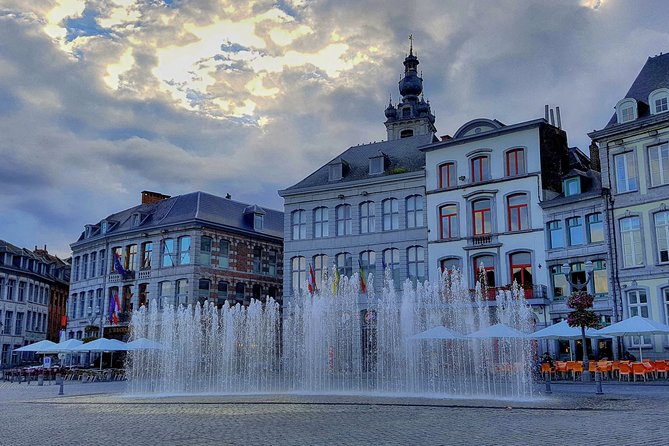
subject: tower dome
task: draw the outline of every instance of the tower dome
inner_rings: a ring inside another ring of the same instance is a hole
[[[386,118],[391,119],[396,117],[397,116],[397,112],[396,108],[392,105],[392,99],[385,110],[385,114]]]

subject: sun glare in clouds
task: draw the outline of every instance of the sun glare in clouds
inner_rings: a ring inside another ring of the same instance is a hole
[[[581,0],[581,5],[585,7],[597,10],[598,9],[605,3],[605,0]]]
[[[119,89],[121,83],[120,80],[120,76],[129,71],[133,67],[135,60],[133,56],[133,48],[128,48],[121,56],[119,62],[116,64],[107,65],[107,75],[103,79],[109,88],[114,89]]]

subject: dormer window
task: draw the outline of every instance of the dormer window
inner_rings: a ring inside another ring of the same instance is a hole
[[[638,115],[637,104],[636,100],[627,98],[620,101],[616,106],[618,123],[620,124],[636,120]]]
[[[255,213],[254,216],[254,229],[257,230],[262,230],[264,227],[264,215],[260,213]]]
[[[141,224],[142,218],[142,214],[138,213],[133,213],[131,219],[131,226],[133,227],[137,227]]]
[[[329,167],[329,181],[337,181],[342,179],[345,174],[346,176],[347,170],[347,163],[340,158],[331,163],[328,167]]]
[[[102,221],[101,226],[101,232],[102,234],[106,234],[108,232],[109,228],[109,223],[106,221]]]
[[[652,92],[649,96],[649,103],[651,110],[651,114],[657,114],[669,111],[669,89],[665,88],[661,88]]]
[[[89,238],[92,236],[93,232],[93,226],[91,225],[86,225],[85,228],[85,238]]]
[[[383,174],[385,170],[385,162],[386,158],[384,154],[379,155],[374,157],[369,158],[369,174],[374,175]]]
[[[414,135],[414,131],[411,129],[405,129],[407,130],[402,130],[400,134],[400,138],[404,138],[411,137]]]
[[[573,177],[564,180],[563,185],[564,193],[565,197],[577,195],[581,193],[581,186],[579,177]]]

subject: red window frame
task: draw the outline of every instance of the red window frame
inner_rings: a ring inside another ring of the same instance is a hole
[[[489,255],[480,255],[472,259],[474,268],[473,269],[475,274],[474,279],[475,283],[478,282],[481,269],[480,269],[478,260],[482,257],[487,257],[492,259],[493,265],[491,266],[486,266],[484,265],[483,269],[486,273],[486,278],[490,279],[489,272],[492,272],[492,279],[493,280],[488,280],[488,287],[495,287],[495,278],[494,257]]]
[[[510,255],[510,266],[511,280],[513,283],[514,277],[514,270],[517,269],[519,270],[521,279],[519,285],[532,285],[532,263],[524,263],[514,264],[514,257],[520,254],[527,254],[531,258],[531,254],[526,252],[518,252]],[[526,279],[525,276],[527,272],[531,276],[529,277],[530,283],[526,283]]]
[[[487,170],[485,173],[483,166],[485,160],[489,161],[489,157],[485,155],[481,155],[471,159],[471,180],[473,183],[480,182],[487,180],[487,178],[484,178],[484,173],[487,174]],[[478,177],[476,175],[478,172]]]
[[[524,149],[520,148],[516,148],[518,149],[513,149],[506,152],[506,176],[517,176],[525,173],[525,167],[523,162],[523,170],[521,173],[519,170],[520,161],[524,161],[523,157],[524,153]]]
[[[454,223],[457,224],[457,208],[452,205],[445,205],[440,207],[440,239],[449,239],[455,237],[453,229]],[[444,233],[445,226],[444,223],[446,219],[448,222],[448,232],[447,237]],[[452,213],[446,214],[443,212],[452,207],[456,210]]]
[[[456,184],[454,182],[455,178],[451,178],[451,166],[453,169],[453,177],[455,177],[455,164],[451,162],[447,162],[449,163],[444,163],[439,166],[439,188],[447,188],[452,187]]]
[[[507,211],[508,225],[509,231],[518,231],[523,230],[529,228],[523,227],[522,212],[522,208],[526,208],[526,214],[529,219],[529,211],[527,199],[527,194],[515,194],[507,197]],[[517,197],[522,197],[526,200],[522,203],[517,205],[511,205],[511,199]],[[518,228],[513,228],[512,223],[512,213],[515,213],[517,218],[518,224]]]
[[[492,228],[486,228],[485,223],[486,219],[485,218],[486,211],[489,214],[491,226],[492,226],[492,220],[491,203],[490,199],[482,199],[476,201],[472,203],[473,221],[473,233],[475,236],[488,234],[492,232]],[[481,209],[475,209],[476,203],[485,202],[487,201],[489,207]],[[481,232],[477,232],[477,217],[481,219]]]

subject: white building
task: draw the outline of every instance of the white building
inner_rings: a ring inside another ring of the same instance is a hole
[[[496,120],[476,119],[462,126],[452,138],[444,137],[441,141],[422,148],[426,155],[426,183],[428,234],[428,270],[431,278],[441,269],[457,267],[473,289],[479,275],[484,273],[492,296],[496,288],[509,286],[514,280],[523,286],[525,295],[530,303],[537,306],[537,323],[544,324],[549,320],[546,309],[548,276],[546,268],[544,222],[539,202],[557,196],[561,191],[561,175],[568,171],[568,154],[566,133],[542,119],[506,126]]]

